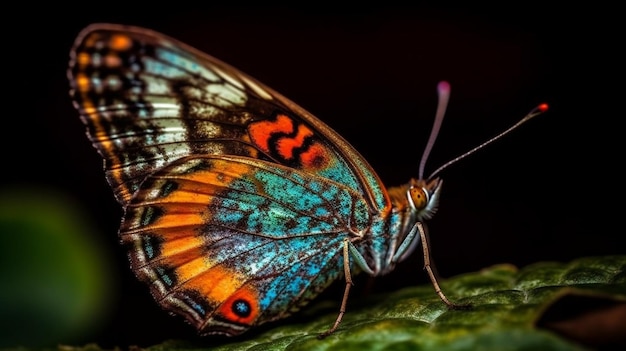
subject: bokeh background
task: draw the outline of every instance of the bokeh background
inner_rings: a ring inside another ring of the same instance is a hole
[[[539,261],[566,261],[583,256],[626,253],[621,204],[623,182],[619,172],[623,158],[623,58],[620,52],[624,42],[612,8],[557,6],[528,2],[483,6],[474,3],[459,7],[413,6],[369,6],[340,10],[337,5],[292,8],[269,4],[252,7],[177,2],[137,6],[119,2],[93,3],[90,8],[58,5],[33,8],[25,2],[4,13],[3,78],[2,170],[0,174],[0,347],[96,343],[105,347],[136,345],[148,346],[168,338],[197,338],[193,329],[158,308],[145,287],[136,281],[116,236],[122,212],[104,178],[101,159],[85,136],[85,130],[70,102],[65,71],[72,42],[81,29],[92,22],[120,23],[148,27],[174,37],[231,64],[271,86],[318,116],[352,143],[376,169],[386,185],[398,185],[417,175],[419,160],[431,126],[436,105],[435,84],[444,78],[452,84],[452,97],[445,122],[427,167],[427,173],[513,124],[538,103],[549,102],[551,110],[499,142],[446,170],[440,210],[429,223],[434,259],[443,278],[502,262],[522,266]],[[362,276],[352,297],[428,282],[419,251],[389,275],[372,281]],[[341,282],[322,297],[340,303]]]

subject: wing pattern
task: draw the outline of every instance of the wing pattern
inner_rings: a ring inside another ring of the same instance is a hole
[[[121,230],[122,241],[128,245],[132,264],[140,279],[151,285],[152,293],[161,304],[184,315],[199,329],[206,332],[216,332],[216,328],[229,321],[229,331],[280,318],[298,309],[343,273],[341,245],[351,225],[356,230],[365,228],[369,222],[367,206],[360,195],[343,186],[331,183],[325,179],[304,174],[300,171],[249,158],[225,156],[199,156],[182,159],[150,176],[129,205]],[[347,209],[358,216],[346,217],[340,214]]]
[[[295,104],[269,88],[222,62],[165,36],[144,29],[113,25],[94,25],[84,30],[79,36],[72,52],[69,74],[75,104],[88,128],[88,135],[104,159],[107,177],[119,201],[125,205],[147,175],[181,157],[192,155],[217,154],[248,156],[304,170],[341,183],[362,193],[374,209],[389,210],[389,200],[379,179],[367,162],[344,140],[322,122]]]
[[[128,249],[131,265],[139,279],[148,284],[155,299],[165,308],[183,316],[202,333],[236,335],[255,325],[289,315],[343,275],[342,241],[354,234],[368,232],[374,216],[383,217],[392,209],[388,195],[371,167],[349,144],[322,122],[278,93],[222,62],[161,34],[138,28],[103,24],[87,27],[79,36],[72,51],[69,72],[71,94],[91,141],[105,161],[105,173],[117,199],[126,209],[119,236]]]

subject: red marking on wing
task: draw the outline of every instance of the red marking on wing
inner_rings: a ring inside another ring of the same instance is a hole
[[[326,147],[319,143],[315,142],[304,152],[300,156],[302,164],[309,169],[322,169],[327,167],[330,163],[330,159],[328,151]]]
[[[282,138],[278,141],[277,146],[277,150],[279,155],[284,159],[289,160],[294,157],[293,152],[294,149],[302,146],[307,138],[313,135],[313,133],[310,129],[303,125],[300,125],[294,138]]]
[[[274,133],[284,133],[288,134],[293,132],[294,128],[292,120],[284,115],[278,115],[275,121],[262,121],[250,124],[248,129],[252,142],[262,150],[265,152],[270,152],[269,140]]]
[[[235,323],[251,325],[259,314],[258,298],[256,290],[251,286],[245,285],[233,293],[224,301],[217,312],[222,315],[226,319]],[[243,302],[247,304],[250,309],[246,315],[239,314],[235,313],[233,304],[237,302]]]
[[[291,161],[295,158],[294,151],[299,149],[301,152],[298,160],[305,169],[314,170],[318,170],[328,167],[332,159],[331,153],[325,145],[316,141],[307,144],[315,134],[314,131],[304,124],[299,124],[296,129],[294,121],[285,115],[278,115],[275,121],[260,121],[249,125],[248,129],[251,141],[261,150],[268,153],[272,153],[285,161]],[[270,145],[270,139],[274,137],[275,142]],[[276,134],[282,134],[282,137],[276,139]],[[293,134],[295,130],[295,136],[287,136],[285,135]]]

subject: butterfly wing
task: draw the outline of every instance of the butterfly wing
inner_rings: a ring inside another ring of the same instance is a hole
[[[288,315],[312,298],[343,273],[342,241],[352,233],[364,232],[371,223],[373,213],[384,214],[391,208],[388,196],[372,168],[349,144],[322,122],[283,96],[226,64],[161,34],[139,28],[103,24],[87,27],[78,37],[71,54],[69,74],[74,102],[87,128],[87,135],[104,159],[106,176],[118,200],[126,209],[120,233],[122,240],[128,247],[133,269],[139,278],[149,284],[156,300],[167,309],[182,315],[203,333],[239,334],[251,326]]]
[[[126,204],[146,176],[174,160],[188,155],[221,154],[247,156],[281,164],[313,173],[346,185],[362,194],[376,211],[386,212],[390,209],[389,199],[380,180],[369,164],[339,135],[305,110],[268,87],[226,64],[164,35],[140,28],[116,25],[98,24],[86,28],[78,37],[72,51],[69,73],[72,96],[84,122],[88,127],[88,135],[104,159],[107,178],[120,202]]]
[[[133,269],[141,280],[150,285],[153,296],[165,308],[182,315],[203,333],[239,334],[252,326],[287,316],[314,297],[343,273],[343,260],[340,248],[350,226],[366,227],[368,207],[360,194],[316,176],[303,177],[302,171],[244,157],[212,155],[187,157],[176,161],[150,176],[129,204],[120,233],[123,243],[128,245]],[[360,215],[346,218],[341,214],[346,210]]]

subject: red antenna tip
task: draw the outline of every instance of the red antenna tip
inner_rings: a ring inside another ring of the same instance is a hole
[[[538,105],[537,109],[541,112],[545,112],[549,109],[549,105],[547,103],[543,103],[539,105]]]

